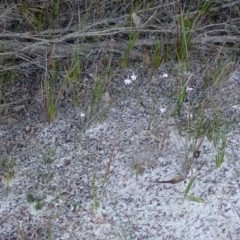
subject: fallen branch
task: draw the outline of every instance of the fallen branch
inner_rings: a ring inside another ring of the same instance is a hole
[[[80,47],[81,52],[81,56],[85,58],[89,58],[94,49],[99,50],[103,52],[112,52],[118,54],[122,56],[127,48],[128,43],[123,41],[104,41],[106,42],[84,43],[78,44],[80,43],[67,44],[63,42],[58,42],[56,45],[56,49],[52,59],[59,59],[67,57],[78,49],[78,51]],[[0,54],[0,56],[15,55],[19,59],[23,58],[19,54],[25,54],[29,55],[33,54],[37,56],[38,55],[44,55],[49,53],[55,41],[43,41],[35,43],[28,42],[6,41],[1,40],[0,45],[4,47],[4,52]],[[207,44],[222,43],[220,44],[228,43],[232,43],[234,44],[240,41],[240,36],[208,36],[210,37],[197,38],[193,38],[192,41],[193,44]],[[135,41],[134,47],[137,47],[138,49],[133,49],[130,53],[130,58],[141,58],[143,53],[139,50],[139,47],[148,47],[156,45],[158,40],[140,39]],[[161,39],[159,40],[162,45],[171,44],[175,44],[177,40],[175,37],[170,39]]]

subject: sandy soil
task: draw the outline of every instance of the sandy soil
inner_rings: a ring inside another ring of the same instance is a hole
[[[71,107],[71,102],[66,102],[59,107],[57,118],[50,124],[44,122],[38,108],[28,111],[19,119],[9,116],[3,118],[3,123],[0,127],[0,153],[3,158],[16,161],[13,178],[8,189],[6,181],[6,169],[1,169],[0,202],[0,239],[51,239],[63,240],[70,239],[100,239],[104,240],[129,239],[164,239],[168,240],[201,239],[225,239],[240,240],[240,137],[238,127],[227,134],[227,145],[224,162],[218,170],[215,165],[215,159],[219,150],[205,137],[200,147],[200,157],[194,158],[191,170],[187,173],[183,166],[187,155],[190,159],[193,153],[189,147],[194,140],[185,133],[180,134],[172,114],[172,102],[165,94],[159,94],[155,102],[143,87],[139,87],[144,105],[139,104],[138,93],[133,85],[125,86],[122,78],[118,80],[125,92],[124,97],[117,99],[100,122],[93,121],[86,125],[88,120],[80,114],[85,111],[87,119],[90,112],[77,107]],[[187,184],[194,178],[193,184],[187,196],[185,195]],[[32,194],[37,200],[33,203],[28,203],[27,194]],[[35,209],[37,201],[44,206],[40,211]],[[237,101],[233,110],[240,111]],[[181,181],[161,182],[180,178]],[[167,108],[165,114],[161,111],[163,107]],[[197,145],[203,140],[198,138]],[[240,81],[235,75],[235,81]],[[95,203],[96,210],[92,209]],[[153,104],[155,110],[153,115]]]

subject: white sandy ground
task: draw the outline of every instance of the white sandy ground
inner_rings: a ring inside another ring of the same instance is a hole
[[[8,192],[2,176],[0,195],[0,239],[21,239],[21,234],[28,239],[49,239],[51,229],[54,240],[61,240],[95,239],[108,240],[124,239],[145,240],[162,239],[171,240],[205,240],[218,239],[240,240],[240,137],[238,129],[228,134],[225,160],[220,169],[215,168],[215,159],[217,152],[209,141],[205,138],[200,148],[201,152],[200,156],[194,160],[192,172],[196,178],[189,193],[203,201],[201,204],[188,199],[183,195],[190,178],[175,184],[158,182],[171,179],[184,174],[183,165],[186,154],[186,136],[180,136],[172,117],[168,117],[168,113],[162,114],[160,110],[164,103],[168,110],[167,99],[160,98],[158,102],[155,123],[158,129],[156,136],[162,141],[166,128],[166,138],[163,150],[159,151],[156,146],[154,137],[148,133],[147,127],[151,118],[151,110],[147,110],[138,104],[136,98],[129,97],[114,105],[109,111],[101,123],[94,123],[83,130],[80,116],[81,108],[60,109],[57,117],[51,125],[32,123],[31,115],[19,123],[2,125],[0,130],[1,152],[5,153],[4,142],[10,139],[15,143],[10,157],[16,159],[15,174]],[[40,199],[44,198],[44,209],[36,211],[33,204],[27,202],[26,193],[30,193]],[[97,192],[99,208],[93,212],[93,193],[92,180],[95,172],[97,183]],[[56,152],[53,158],[53,163],[48,166],[43,163],[44,154],[52,147]],[[38,175],[38,171],[53,173],[53,178],[48,182],[42,180]],[[137,162],[146,170],[137,176],[133,165]],[[111,156],[113,156],[107,181],[104,185],[104,178]],[[151,98],[145,97],[144,102],[151,102]],[[204,163],[201,169],[196,170]]]

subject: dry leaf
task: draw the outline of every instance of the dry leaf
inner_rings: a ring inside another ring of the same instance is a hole
[[[25,105],[19,105],[14,107],[11,109],[15,112],[20,112],[20,111],[25,109]]]
[[[105,223],[105,219],[102,217],[100,218],[98,218],[98,223],[103,224]]]
[[[149,54],[148,55],[147,51],[145,51],[142,56],[143,62],[145,65],[150,65],[151,62]]]
[[[142,25],[141,20],[142,19],[138,16],[137,16],[135,12],[133,12],[132,15],[133,24],[137,27],[138,27]]]
[[[102,101],[104,105],[104,107],[109,107],[110,103],[111,103],[112,99],[109,92],[107,91],[103,94],[102,99]]]
[[[188,177],[184,176],[176,176],[176,177],[170,180],[166,181],[159,181],[157,180],[158,183],[168,183],[175,184],[184,180]]]

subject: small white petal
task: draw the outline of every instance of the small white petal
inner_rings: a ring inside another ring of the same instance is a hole
[[[192,119],[193,118],[193,114],[191,112],[190,115],[187,111],[186,114],[187,112],[187,117],[188,119]]]
[[[131,80],[133,80],[133,81],[137,79],[137,77],[133,71],[133,74],[131,76]]]
[[[167,112],[166,111],[166,109],[167,108],[164,107],[160,108],[160,112],[163,113]]]
[[[192,75],[191,72],[187,71],[186,71],[182,73],[184,74],[182,75],[188,76]]]
[[[125,84],[128,85],[132,83],[132,80],[128,78],[124,80]]]
[[[188,85],[186,91],[190,91],[194,90],[194,88],[188,87]]]
[[[86,116],[85,115],[82,111],[80,114],[80,118],[81,116],[82,118]]]
[[[165,78],[163,79],[168,78],[168,74],[167,73],[163,73],[162,78]]]

